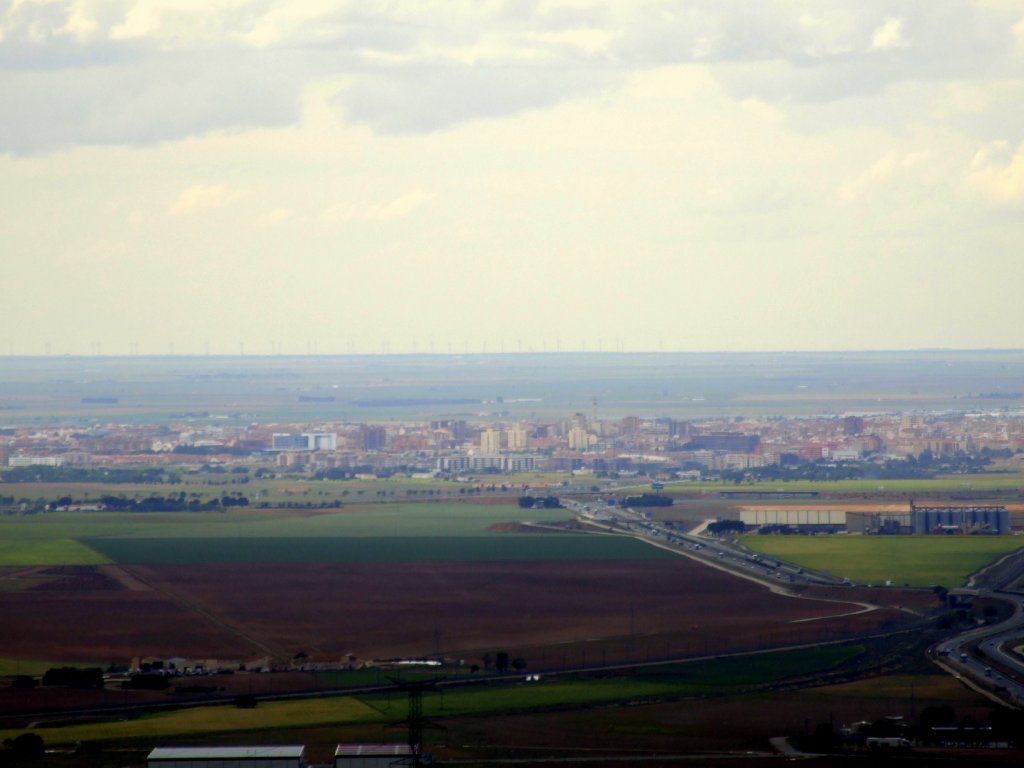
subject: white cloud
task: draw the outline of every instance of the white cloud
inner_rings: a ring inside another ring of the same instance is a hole
[[[342,222],[359,221],[386,222],[406,217],[434,199],[435,195],[419,189],[414,189],[382,202],[368,205],[359,206],[347,201],[338,202],[323,210],[320,216],[322,222]]]
[[[244,195],[243,191],[230,189],[225,185],[207,185],[199,184],[187,188],[181,192],[168,211],[171,215],[181,216],[225,207],[239,201]]]
[[[279,207],[268,212],[261,217],[258,222],[261,226],[268,227],[275,227],[291,221],[295,218],[295,213],[291,208]]]
[[[889,50],[907,47],[908,44],[904,38],[903,33],[903,27],[904,23],[903,19],[897,18],[888,18],[881,26],[876,29],[872,35],[871,46],[871,50]]]
[[[898,163],[894,153],[890,152],[883,156],[872,165],[861,173],[843,183],[837,190],[837,197],[844,202],[853,202],[862,198],[891,175]]]
[[[1016,206],[1024,203],[1024,141],[1013,151],[1007,141],[995,141],[980,149],[973,157],[968,170],[967,179],[970,186],[990,201],[1002,206]]]

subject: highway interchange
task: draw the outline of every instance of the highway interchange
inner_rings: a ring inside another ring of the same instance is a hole
[[[972,580],[974,589],[953,590],[951,594],[960,599],[1002,601],[1011,607],[1011,615],[1003,621],[976,627],[942,641],[929,650],[929,657],[942,668],[974,689],[992,699],[1017,708],[1024,707],[1024,660],[1013,649],[1024,643],[1024,595],[1014,588],[1024,574],[1024,553],[1007,557]],[[729,542],[701,534],[707,523],[686,533],[669,524],[654,521],[633,509],[571,499],[561,499],[562,504],[575,514],[581,523],[611,532],[632,536],[765,585],[779,592],[796,585],[850,585],[849,580],[823,573],[813,572],[792,564],[751,553]]]

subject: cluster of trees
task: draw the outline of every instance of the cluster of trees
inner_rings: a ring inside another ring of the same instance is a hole
[[[278,502],[260,502],[257,506],[258,509],[339,509],[344,507],[343,501],[336,499],[317,502],[312,501],[300,502],[296,501]]]
[[[178,475],[156,468],[113,468],[107,469],[72,467],[29,466],[11,468],[2,472],[3,482],[15,483],[60,482],[120,484],[127,483],[152,484],[181,482]]]
[[[493,656],[489,653],[485,653],[481,659],[485,670],[491,670],[492,668],[496,671],[503,674],[511,668],[519,673],[527,667],[527,663],[525,659],[521,657],[511,658],[509,652],[501,650],[496,652]],[[480,668],[475,665],[476,669],[471,669],[471,671],[476,671]]]
[[[241,493],[216,497],[203,501],[195,494],[187,496],[184,491],[167,496],[153,495],[141,499],[131,498],[109,494],[103,495],[90,502],[100,504],[107,510],[133,512],[215,511],[236,507],[245,507],[249,505],[249,499]],[[47,509],[51,511],[78,503],[70,496],[63,496],[47,504]]]
[[[243,456],[249,456],[254,452],[250,449],[238,446],[184,445],[177,445],[173,447],[172,453],[180,455],[191,455],[214,456],[220,455]]]
[[[23,758],[42,758],[45,752],[43,739],[37,734],[30,732],[21,734],[13,738],[8,738],[3,741],[3,745],[6,751],[8,751],[12,757]]]
[[[44,686],[64,686],[78,688],[95,688],[102,689],[104,685],[103,672],[101,668],[80,668],[67,666],[47,669],[41,681]]]
[[[713,535],[721,535],[731,533],[743,533],[746,527],[742,521],[738,520],[727,520],[714,521],[708,524],[706,530]]]
[[[523,509],[536,508],[552,509],[561,508],[560,500],[556,496],[536,497],[529,495],[525,495],[518,498],[518,506]]]

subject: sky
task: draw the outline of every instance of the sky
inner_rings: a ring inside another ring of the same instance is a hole
[[[1024,347],[1024,0],[811,0],[545,1],[8,0],[0,3],[0,348],[0,355],[253,354],[570,351],[848,350]]]

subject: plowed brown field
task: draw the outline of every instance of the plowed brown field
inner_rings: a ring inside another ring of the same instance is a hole
[[[39,570],[18,589],[9,579],[0,594],[0,615],[5,617],[5,631],[0,634],[0,657],[110,662],[145,656],[250,659],[269,654],[289,658],[302,650],[314,659],[336,660],[350,653],[362,659],[441,654],[474,662],[482,653],[502,649],[528,657],[531,669],[624,659],[638,660],[752,649],[837,638],[845,634],[898,625],[911,617],[889,608],[851,616],[857,605],[784,597],[750,582],[681,558],[677,560],[590,562],[471,562],[338,565],[255,565],[131,566],[116,580],[97,568]]]

